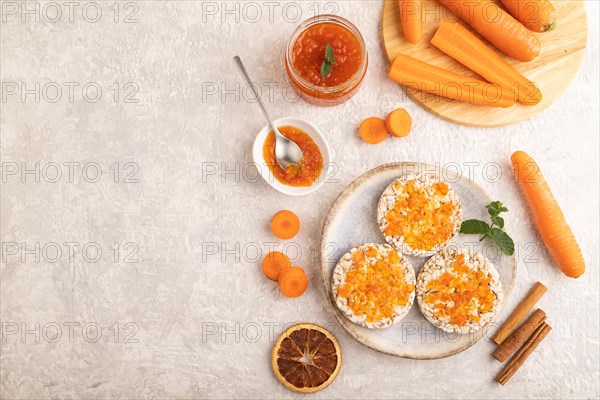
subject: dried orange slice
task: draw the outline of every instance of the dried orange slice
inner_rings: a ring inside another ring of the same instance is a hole
[[[278,338],[273,348],[272,355],[272,368],[276,377],[286,388],[299,393],[313,393],[323,389],[330,385],[337,376],[342,365],[342,354],[337,339],[326,329],[315,324],[307,323],[301,323],[288,328]]]

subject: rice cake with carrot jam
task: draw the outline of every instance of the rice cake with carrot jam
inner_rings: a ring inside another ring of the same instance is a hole
[[[384,190],[378,203],[377,212],[377,219],[379,227],[387,242],[403,254],[424,257],[430,256],[443,249],[459,232],[462,220],[462,206],[458,196],[448,183],[443,181],[433,174],[419,174],[411,176],[403,176],[395,180]]]
[[[414,301],[415,295],[415,273],[412,266],[404,256],[388,244],[375,244],[371,243],[361,245],[349,251],[338,262],[333,272],[332,291],[337,306],[348,319],[357,324],[372,329],[385,328],[397,323],[408,313]]]
[[[464,249],[446,249],[436,254],[426,262],[419,273],[417,280],[417,300],[422,313],[428,321],[440,329],[461,334],[466,334],[478,331],[483,327],[494,320],[498,312],[503,299],[503,291],[498,272],[490,261],[481,254]]]

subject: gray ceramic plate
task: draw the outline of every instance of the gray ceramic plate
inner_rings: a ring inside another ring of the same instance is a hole
[[[457,193],[463,206],[463,219],[489,219],[485,206],[494,200],[479,186],[467,178],[451,171],[424,164],[404,162],[383,165],[367,172],[346,187],[336,200],[330,210],[323,228],[321,247],[321,263],[325,290],[330,301],[330,305],[340,325],[359,342],[375,350],[402,357],[416,359],[435,359],[453,355],[467,349],[482,337],[491,324],[474,334],[461,335],[445,332],[434,327],[421,314],[416,299],[409,314],[399,323],[391,327],[377,330],[364,328],[351,322],[339,311],[333,299],[331,288],[331,280],[334,267],[341,256],[357,245],[369,242],[386,243],[376,222],[376,206],[382,192],[393,180],[402,175],[420,172],[428,173],[435,172],[448,182]],[[480,243],[477,236],[459,234],[450,245],[470,248],[483,254],[494,264],[499,273],[504,292],[504,303],[512,290],[516,275],[516,267],[515,256],[504,256],[494,244],[486,240]],[[408,257],[417,274],[427,258]]]

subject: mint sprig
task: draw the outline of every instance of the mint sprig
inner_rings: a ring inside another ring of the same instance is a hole
[[[492,223],[490,225],[484,221],[473,219],[464,221],[461,225],[460,233],[469,234],[477,234],[484,235],[479,239],[481,241],[488,237],[495,242],[503,253],[507,255],[514,255],[514,243],[511,237],[503,230],[504,226],[504,218],[500,217],[500,214],[509,210],[499,201],[495,201],[486,206]]]
[[[328,77],[332,70],[332,64],[336,63],[336,60],[334,58],[334,51],[333,47],[329,44],[327,44],[325,50],[325,57],[322,63],[320,72],[323,77]]]

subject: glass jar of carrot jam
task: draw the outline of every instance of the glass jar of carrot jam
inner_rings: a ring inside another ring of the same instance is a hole
[[[302,98],[310,103],[322,106],[332,106],[340,104],[351,98],[357,91],[361,84],[366,73],[368,62],[368,56],[363,37],[355,26],[344,18],[334,15],[320,15],[311,18],[301,23],[292,35],[287,45],[285,62],[287,74],[297,94]],[[331,68],[329,73],[323,77],[322,65],[327,56],[326,52],[328,45],[333,49],[333,60],[330,64]]]

